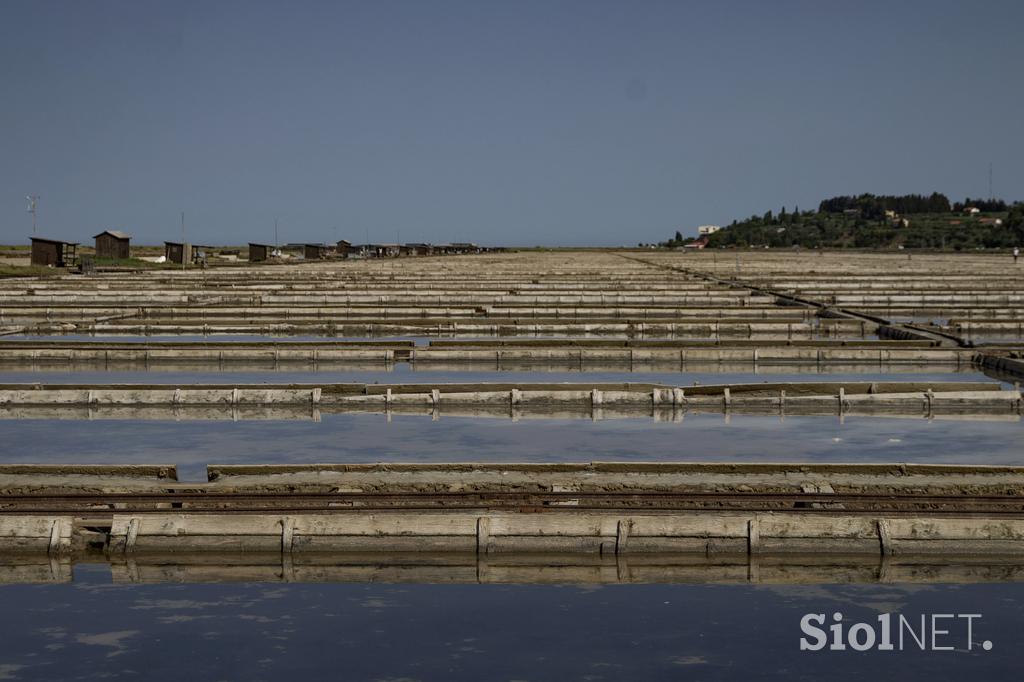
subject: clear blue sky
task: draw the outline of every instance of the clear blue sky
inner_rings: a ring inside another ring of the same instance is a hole
[[[190,238],[212,244],[272,240],[275,215],[281,220],[281,240],[472,241],[488,244],[636,244],[786,206],[810,208],[827,195],[943,191],[953,198],[987,195],[990,162],[997,196],[1024,200],[1024,2],[831,2],[827,1],[673,2],[534,1],[200,2],[3,0],[0,11],[0,241],[24,244],[32,227],[24,195],[39,194],[40,233],[86,241],[102,228],[126,229],[140,242],[154,243],[179,236],[179,212],[185,210]]]

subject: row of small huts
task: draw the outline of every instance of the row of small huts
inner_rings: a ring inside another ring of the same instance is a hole
[[[30,260],[32,265],[63,267],[75,265],[78,260],[78,243],[55,239],[32,236],[31,241],[31,253]],[[106,230],[94,236],[95,244],[95,258],[117,260],[131,258],[130,235],[124,232],[115,230]],[[174,263],[192,263],[203,257],[204,250],[208,247],[179,242],[164,242],[166,261]]]
[[[472,243],[431,244],[427,243],[387,244],[353,244],[346,240],[340,240],[335,245],[320,243],[294,243],[284,245],[283,250],[300,250],[306,260],[322,260],[332,258],[390,258],[408,256],[450,255],[488,252],[490,247],[482,247]],[[249,242],[249,262],[259,262],[270,259],[278,247],[267,244]]]
[[[55,239],[32,236],[31,241],[31,253],[30,260],[32,265],[60,267],[74,265],[78,258],[78,243]],[[130,257],[130,235],[121,231],[113,230],[106,230],[94,236],[96,257],[102,259],[126,259]]]
[[[387,244],[363,244],[355,245],[345,239],[333,245],[318,243],[288,244],[284,248],[288,250],[301,250],[306,260],[319,260],[331,258],[385,258],[424,255],[450,255],[480,253],[491,249],[471,243],[431,244],[427,243]],[[64,267],[77,264],[79,243],[34,236],[31,240],[31,261],[33,265]],[[96,258],[118,260],[131,258],[130,234],[115,230],[106,230],[94,236]],[[209,247],[182,242],[166,241],[165,246],[165,259],[172,263],[193,263],[203,259],[205,250]],[[261,243],[249,243],[249,262],[269,261],[278,247]]]

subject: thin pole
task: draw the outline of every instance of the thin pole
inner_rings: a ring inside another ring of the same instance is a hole
[[[185,212],[182,210],[181,215],[182,249],[181,253],[182,261],[182,269],[185,270],[186,266],[186,243],[185,220]]]
[[[279,219],[275,218],[275,250],[280,251],[279,237],[278,234],[278,220]]]
[[[37,195],[29,195],[27,197],[29,204],[28,212],[32,213],[32,229],[33,235],[36,234],[37,226],[36,222],[37,212],[37,204],[40,197]]]

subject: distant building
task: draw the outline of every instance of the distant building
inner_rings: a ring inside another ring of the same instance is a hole
[[[77,256],[77,243],[68,242],[40,237],[31,237],[31,257],[30,261],[32,265],[59,267],[66,267],[74,264]]]
[[[698,239],[691,243],[685,244],[683,248],[696,249],[705,249],[708,243],[708,239],[706,236]]]
[[[1001,226],[1003,223],[1002,219],[989,217],[985,217],[983,218],[979,218],[977,222],[980,224],[987,225]]]
[[[430,255],[434,255],[435,249],[433,245],[426,243],[409,243],[405,245],[408,255],[419,255],[423,256]]]
[[[260,243],[250,243],[248,245],[248,258],[249,262],[260,262],[268,260],[274,249],[274,246]]]
[[[193,259],[193,246],[189,243],[165,241],[165,258],[167,262],[180,264],[191,263]]]
[[[704,237],[710,236],[710,235],[715,233],[722,229],[720,225],[703,225],[698,227],[698,235]]]
[[[971,216],[979,214],[982,211],[976,207],[967,207],[964,209],[964,213]]]
[[[359,249],[353,245],[350,241],[342,239],[336,243],[336,255],[342,258],[345,258],[351,255],[355,255],[359,253]]]
[[[96,257],[102,259],[125,259],[130,258],[130,235],[122,231],[110,230],[106,230],[94,236]]]
[[[360,246],[365,256],[372,257],[395,257],[399,256],[401,252],[401,248],[399,244],[368,244]]]
[[[327,258],[328,248],[325,244],[308,243],[303,245],[303,251],[305,259],[310,260],[321,260]]]

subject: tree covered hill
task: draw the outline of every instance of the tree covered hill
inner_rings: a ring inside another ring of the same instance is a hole
[[[974,200],[952,203],[942,194],[934,193],[928,196],[918,195],[892,196],[865,194],[857,196],[839,196],[822,201],[816,211],[782,210],[777,213],[769,212],[730,224],[708,238],[707,247],[750,246],[828,248],[893,248],[897,247],[946,249],[1007,248],[1024,245],[1024,203],[1007,204],[1004,200]],[[677,231],[675,238],[661,244],[670,247],[679,246],[695,240],[683,238]]]

